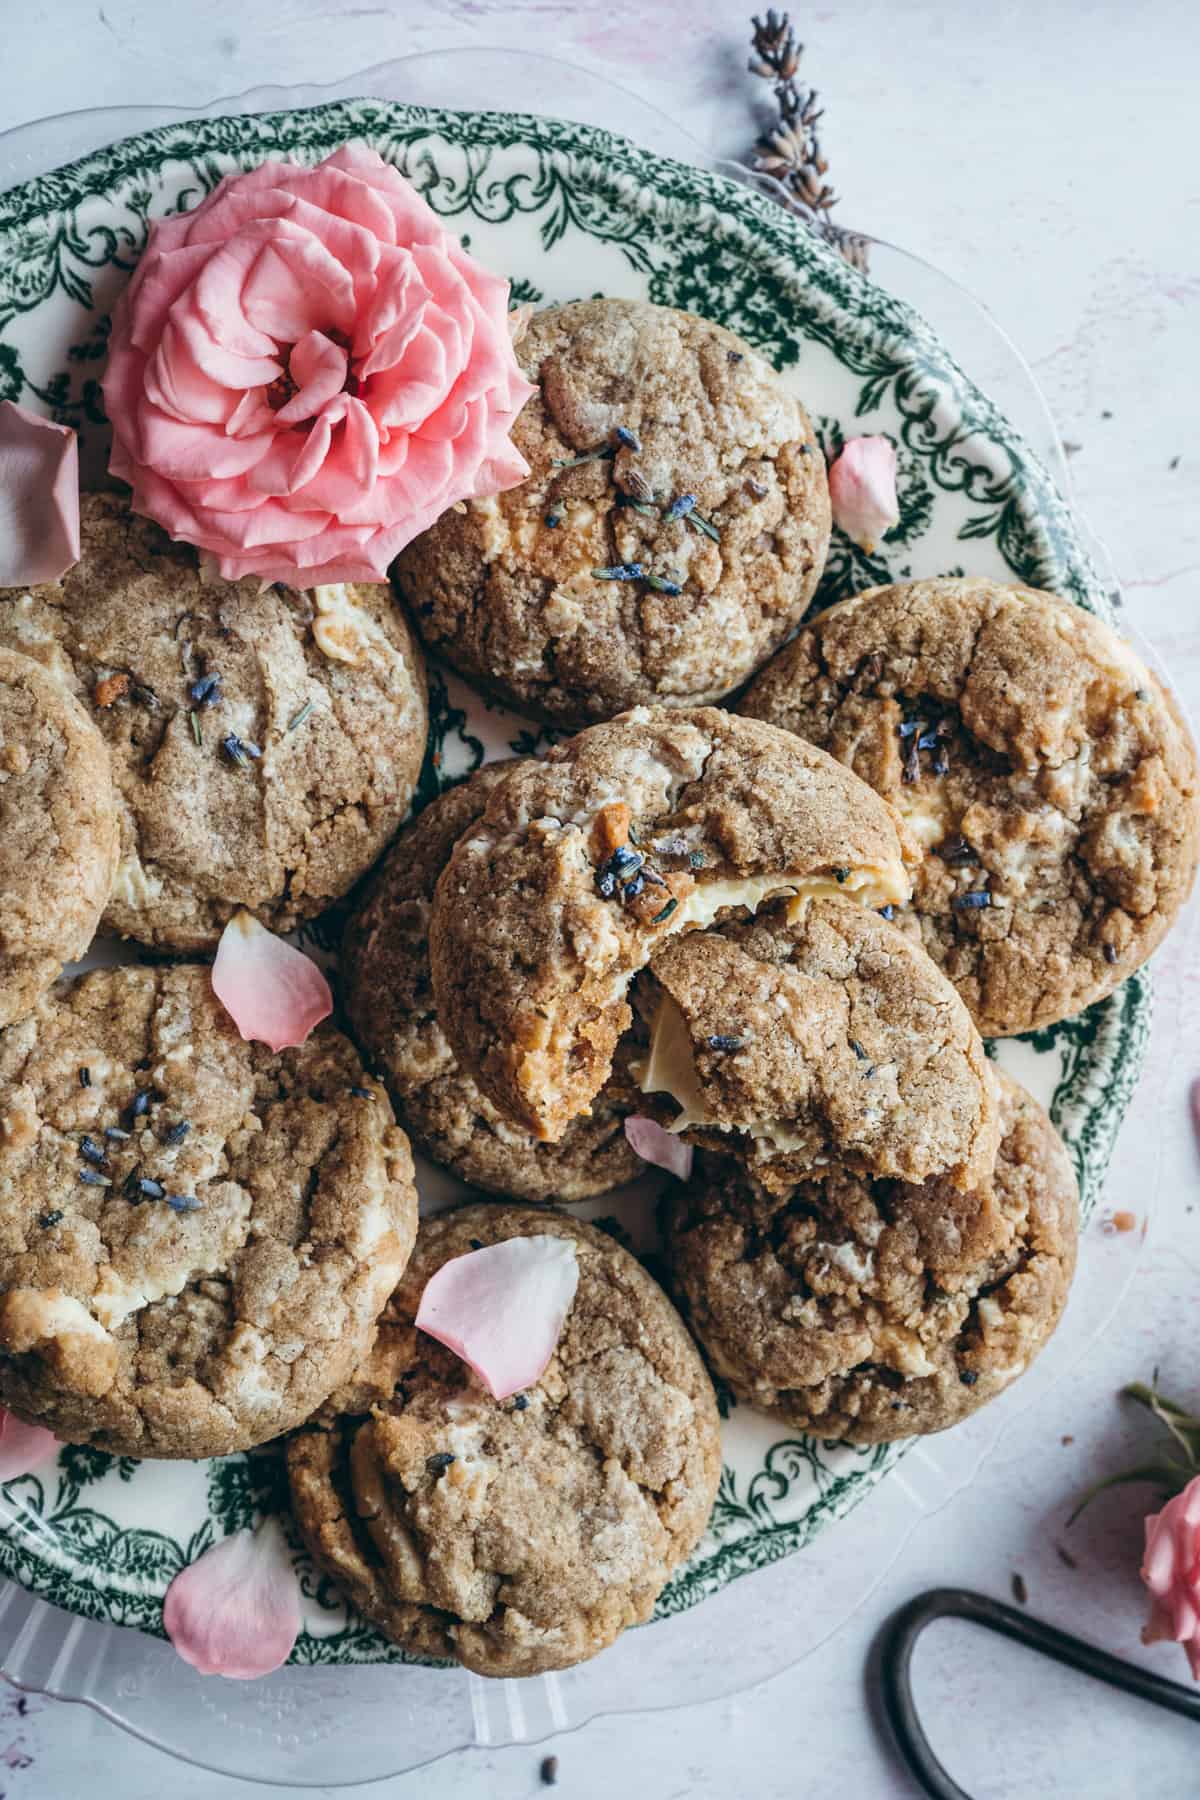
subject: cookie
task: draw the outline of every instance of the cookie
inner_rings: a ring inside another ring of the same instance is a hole
[[[1189,892],[1200,847],[1196,752],[1169,694],[1127,645],[1101,620],[1048,594],[977,579],[941,579],[870,590],[817,616],[755,681],[741,709],[787,728],[830,751],[897,806],[925,846],[908,923],[963,996],[984,1035],[1005,1036],[1061,1020],[1109,993],[1156,949]]]
[[[473,681],[519,710],[573,728],[609,718],[636,704],[696,705],[716,699],[740,685],[780,645],[802,617],[822,572],[829,540],[830,508],[824,461],[804,409],[763,358],[733,334],[703,318],[637,301],[601,297],[535,314],[516,354],[536,390],[515,424],[512,440],[530,465],[529,479],[504,494],[453,509],[403,552],[392,570],[427,644]]]
[[[0,648],[0,1027],[23,1015],[60,974],[64,964],[84,955],[96,930],[117,867],[118,837],[116,801],[105,744],[77,700],[35,661]]]
[[[958,1188],[970,1188],[991,1177],[1000,1133],[994,1087],[980,1038],[959,996],[918,946],[871,910],[839,898],[813,900],[790,919],[776,909],[672,939],[657,950],[638,982],[637,1004],[650,1025],[649,1054],[633,1068],[644,1093],[662,1096],[662,1122],[691,1141],[739,1155],[755,1178],[777,1193],[835,1163],[854,1173],[920,1182],[941,1174]]]
[[[665,938],[687,927],[702,927],[730,907],[754,908],[772,896],[842,892],[873,906],[899,903],[910,893],[901,838],[892,810],[837,762],[785,732],[714,709],[640,708],[552,748],[542,761],[518,766],[496,785],[478,822],[458,842],[436,887],[430,929],[431,976],[441,1025],[457,1056],[501,1111],[539,1138],[555,1143],[607,1079],[615,1045],[631,1021],[625,993],[631,979]]]
[[[648,1618],[670,1573],[693,1549],[707,1523],[721,1473],[719,1426],[713,1390],[698,1353],[669,1301],[634,1257],[601,1232],[558,1213],[484,1204],[423,1220],[412,1260],[387,1311],[360,1403],[375,1399],[371,1415],[301,1432],[287,1446],[294,1516],[319,1568],[344,1587],[361,1613],[400,1646],[454,1659],[482,1675],[512,1678],[570,1666],[609,1646],[623,1630]],[[575,1244],[580,1282],[556,1349],[538,1384],[511,1400],[496,1402],[455,1355],[412,1326],[423,1287],[450,1258],[507,1238],[541,1234],[568,1238]]]
[[[206,1457],[254,1446],[301,1422],[351,1373],[372,1342],[377,1316],[404,1268],[415,1235],[417,1203],[409,1150],[381,1089],[367,1084],[353,1046],[333,1028],[319,1028],[303,1047],[279,1053],[243,1040],[212,994],[208,969],[181,965],[99,970],[55,989],[23,1020],[0,1033],[0,1399],[21,1417],[45,1425],[63,1439],[139,1457]]]
[[[614,1072],[585,1115],[573,1120],[558,1144],[541,1143],[504,1116],[458,1063],[438,1021],[429,968],[428,929],[435,885],[457,840],[478,821],[494,788],[513,765],[493,762],[436,798],[400,836],[370,883],[346,928],[340,954],[343,1001],[354,1038],[387,1081],[399,1118],[417,1147],[475,1187],[527,1201],[579,1201],[636,1178],[643,1168],[624,1136],[624,1118],[636,1108],[636,1095],[620,1047]]]
[[[428,706],[421,655],[386,587],[319,588],[309,593],[203,578],[196,554],[129,509],[126,499],[107,493],[81,497],[83,557],[57,584],[0,593],[0,644],[34,657],[60,675],[107,740],[119,802],[122,855],[103,922],[115,932],[176,950],[210,949],[233,912],[244,906],[274,931],[288,930],[341,896],[374,861],[407,812],[424,753]]]
[[[1069,1155],[1044,1111],[1015,1081],[999,1072],[1002,1138],[993,1183],[969,1195],[943,1181],[922,1185],[866,1181],[837,1169],[780,1197],[752,1181],[734,1158],[705,1158],[695,1180],[671,1199],[667,1219],[667,1251],[681,1304],[712,1365],[741,1398],[778,1416],[794,1429],[862,1444],[942,1431],[997,1395],[1026,1369],[1053,1332],[1067,1299],[1077,1249],[1077,1192]]]

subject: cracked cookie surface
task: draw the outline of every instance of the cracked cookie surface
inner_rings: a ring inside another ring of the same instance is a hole
[[[1019,1084],[998,1071],[1002,1137],[993,1183],[967,1195],[942,1181],[919,1185],[865,1181],[838,1170],[780,1197],[754,1182],[734,1158],[705,1157],[693,1183],[672,1196],[666,1217],[667,1254],[686,1316],[713,1367],[743,1399],[802,1431],[862,1444],[944,1430],[998,1394],[1027,1368],[1054,1330],[1065,1304],[1075,1264],[1078,1218],[1077,1191],[1069,1154],[1044,1111]]]
[[[117,867],[118,839],[116,802],[106,746],[79,703],[38,662],[0,648],[0,1028],[21,1017],[60,974],[64,964],[84,956],[94,935]]]
[[[709,1517],[720,1474],[719,1424],[713,1390],[698,1353],[670,1302],[637,1261],[605,1234],[559,1213],[488,1204],[424,1219],[412,1260],[383,1318],[377,1343],[353,1398],[370,1415],[300,1432],[287,1447],[294,1514],[319,1567],[344,1587],[362,1614],[396,1642],[426,1655],[453,1657],[484,1676],[516,1677],[569,1666],[599,1652],[628,1627],[648,1618],[670,1573],[694,1548]],[[495,1402],[454,1354],[412,1326],[424,1285],[443,1263],[482,1245],[549,1232],[574,1243],[580,1282],[555,1352],[537,1385],[511,1400]]]
[[[956,985],[985,1036],[1008,1035],[1069,1017],[1108,993],[1153,953],[1191,889],[1200,841],[1196,754],[1172,698],[1126,643],[1099,619],[1048,594],[978,579],[940,579],[869,590],[818,615],[757,679],[742,703],[744,713],[786,727],[834,754],[898,807],[926,850],[905,922]]]
[[[340,897],[374,861],[406,813],[423,757],[428,724],[423,658],[386,586],[314,589],[310,594],[202,578],[196,553],[138,515],[115,493],[81,496],[82,558],[57,584],[0,591],[0,643],[45,664],[75,696],[108,744],[120,818],[120,860],[103,923],[120,934],[182,951],[211,948],[232,913],[243,906],[274,930],[288,930]]]
[[[426,642],[471,679],[520,709],[573,728],[643,703],[695,705],[716,699],[744,682],[799,622],[819,580],[829,541],[830,513],[824,461],[803,408],[763,358],[727,330],[693,315],[631,300],[593,299],[537,313],[517,347],[518,360],[537,390],[516,421],[512,437],[532,471],[520,487],[450,512],[402,553],[394,572]],[[637,568],[644,576],[625,580],[594,572]]]
[[[302,1047],[278,1054],[243,1040],[213,996],[207,968],[176,966],[99,970],[51,991],[27,1018],[0,1032],[0,1396],[19,1416],[44,1424],[62,1438],[138,1457],[204,1457],[253,1446],[304,1420],[350,1372],[373,1340],[377,1315],[402,1272],[415,1235],[417,1206],[410,1152],[381,1088],[368,1086],[353,1046],[335,1030],[320,1027]]]
[[[739,1155],[757,1180],[779,1193],[834,1163],[861,1174],[921,1182],[940,1175],[962,1189],[991,1179],[998,1141],[998,1106],[982,1042],[958,994],[916,944],[869,909],[838,898],[815,899],[790,920],[775,907],[671,940],[658,950],[637,983],[636,1004],[650,1025],[650,1052],[633,1066],[645,1094],[659,1094],[663,1122],[695,1143]]]
[[[606,1081],[616,1043],[632,1019],[625,989],[659,944],[680,929],[703,926],[732,907],[754,909],[772,896],[840,892],[873,907],[904,900],[910,891],[901,831],[890,807],[836,761],[787,732],[714,709],[639,708],[553,747],[540,762],[518,766],[496,784],[480,819],[459,840],[437,884],[430,927],[431,970],[441,1025],[460,1060],[502,1111],[538,1137],[554,1143]]]
[[[525,1201],[579,1201],[634,1179],[644,1168],[624,1136],[624,1118],[637,1108],[637,1096],[618,1048],[616,1069],[585,1115],[573,1121],[558,1144],[542,1143],[508,1119],[460,1066],[439,1024],[430,975],[428,935],[435,886],[456,842],[481,816],[491,792],[513,765],[494,762],[432,800],[395,841],[348,924],[341,945],[340,964],[344,1002],[354,1037],[387,1081],[401,1121],[417,1147],[472,1185]]]

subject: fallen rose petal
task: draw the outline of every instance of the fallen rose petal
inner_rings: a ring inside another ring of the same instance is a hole
[[[17,1418],[5,1408],[0,1407],[0,1483],[8,1482],[28,1473],[57,1453],[61,1446],[52,1433],[40,1426],[28,1424]]]
[[[1151,1614],[1142,1632],[1142,1641],[1148,1645],[1160,1641],[1177,1641],[1184,1646],[1194,1680],[1200,1681],[1200,1476],[1195,1476],[1184,1489],[1169,1500],[1159,1512],[1145,1519],[1145,1552],[1140,1575],[1152,1598]]]
[[[829,491],[834,520],[850,539],[866,552],[871,552],[885,532],[897,524],[900,516],[896,490],[896,450],[890,440],[882,436],[864,436],[848,440],[829,470]]]
[[[498,1401],[536,1384],[552,1356],[576,1292],[579,1272],[574,1243],[554,1235],[512,1238],[450,1260],[433,1275],[423,1290],[415,1324],[464,1360]]]
[[[286,1663],[301,1627],[301,1592],[278,1521],[268,1518],[256,1532],[240,1531],[217,1543],[176,1575],[168,1588],[163,1605],[164,1629],[178,1654],[201,1674],[248,1681],[267,1674]]]
[[[331,1013],[333,1004],[329,983],[315,963],[304,953],[268,931],[254,916],[243,910],[235,914],[222,933],[211,974],[213,992],[234,1021],[243,1039],[264,1042],[274,1051],[303,1044],[317,1024]]]
[[[56,581],[80,558],[78,449],[75,431],[44,418],[11,401],[0,402],[0,586],[28,586]]]
[[[624,1124],[625,1136],[638,1157],[647,1162],[664,1169],[681,1180],[687,1180],[691,1173],[693,1160],[692,1146],[651,1119],[637,1114],[626,1118]]]

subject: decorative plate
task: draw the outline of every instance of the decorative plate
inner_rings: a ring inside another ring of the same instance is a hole
[[[778,206],[723,177],[655,156],[597,128],[519,115],[438,111],[374,101],[344,101],[293,111],[165,125],[0,195],[0,396],[36,406],[79,431],[85,481],[102,477],[108,442],[99,384],[111,307],[158,215],[191,208],[226,174],[278,155],[315,162],[351,137],[366,141],[397,165],[485,262],[511,276],[515,301],[558,302],[594,292],[644,298],[705,314],[749,338],[798,388],[831,455],[849,434],[886,432],[899,448],[901,521],[870,556],[836,534],[817,605],[886,580],[970,571],[1032,583],[1107,614],[1108,603],[1063,502],[1040,463],[917,316],[817,243]],[[0,1488],[0,1570],[68,1612],[162,1635],[162,1599],[173,1574],[216,1539],[287,1505],[278,1456],[269,1451],[194,1464],[141,1463],[85,1448],[64,1448],[56,1464]],[[746,1407],[725,1406],[723,1479],[708,1535],[661,1597],[658,1618],[682,1612],[741,1575],[796,1551],[858,1503],[904,1453],[894,1446],[861,1450],[790,1436]],[[1150,990],[1144,972],[1076,1020],[998,1047],[997,1056],[1048,1105],[1074,1156],[1086,1214],[1094,1205],[1117,1129],[1138,1077],[1149,1025]],[[546,736],[432,670],[432,731],[418,803],[489,756],[537,750]],[[305,1665],[403,1660],[316,1576],[296,1541],[307,1618],[292,1660]],[[652,1252],[653,1180],[583,1208]],[[433,1208],[465,1190],[429,1166],[421,1170],[422,1201]],[[324,949],[336,940],[335,920],[311,933]]]

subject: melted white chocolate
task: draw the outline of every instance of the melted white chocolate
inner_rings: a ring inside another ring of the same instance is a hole
[[[673,1133],[680,1133],[690,1125],[710,1122],[709,1110],[696,1072],[688,1029],[682,1011],[670,995],[663,993],[654,1019],[648,1056],[635,1072],[641,1091],[646,1094],[665,1093],[679,1105],[681,1112],[668,1128]]]
[[[945,811],[939,801],[929,794],[915,795],[910,792],[903,792],[894,798],[893,803],[902,816],[907,827],[923,848],[930,849],[943,842],[951,833]]]
[[[148,872],[135,851],[130,851],[119,863],[114,879],[112,890],[112,898],[132,907],[141,907],[160,896],[163,890],[163,882],[161,878]]]
[[[903,863],[898,858],[883,865],[848,869],[841,880],[829,872],[807,876],[789,876],[776,873],[753,877],[698,880],[696,887],[686,896],[671,919],[671,932],[693,925],[704,929],[724,910],[741,906],[754,913],[769,898],[791,896],[787,917],[794,920],[812,899],[840,897],[874,909],[887,905],[904,905],[911,895],[911,884]]]
[[[376,650],[380,663],[394,662],[395,652],[379,625],[355,599],[350,588],[343,583],[313,587],[311,594],[316,613],[312,626],[314,640],[324,655],[354,667],[362,667]]]
[[[781,1154],[809,1147],[811,1136],[796,1132],[787,1120],[753,1121],[739,1127],[716,1119],[709,1106],[695,1065],[690,1036],[683,1012],[673,998],[665,992],[661,995],[652,1028],[648,1054],[632,1071],[642,1093],[668,1095],[680,1108],[679,1114],[666,1129],[677,1135],[696,1125],[728,1131],[740,1130]]]

